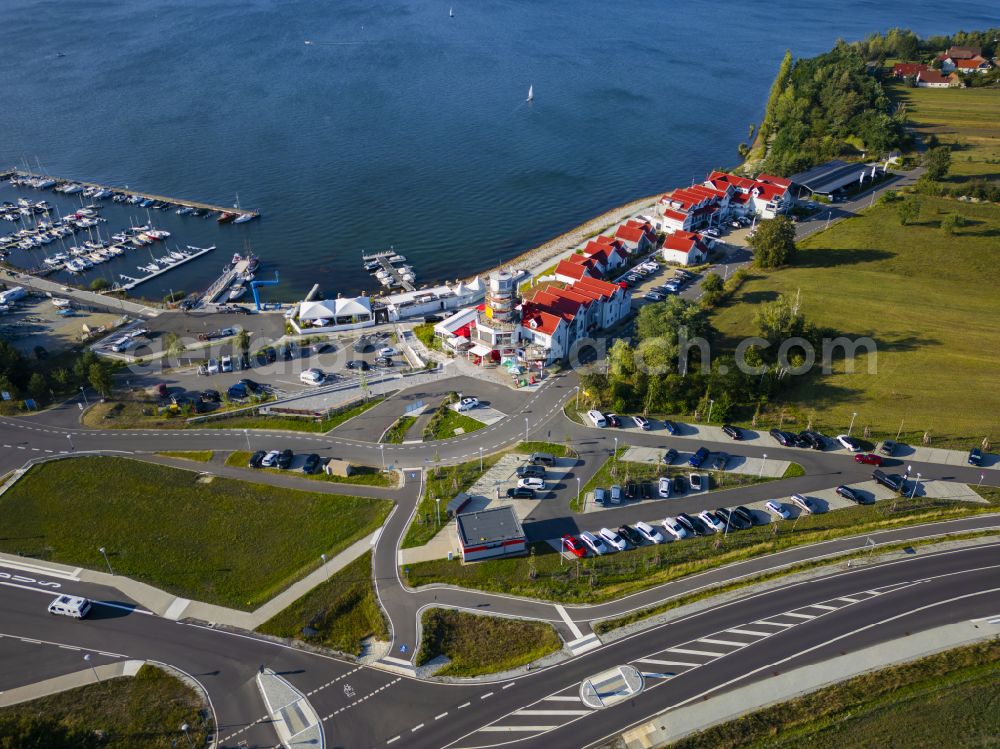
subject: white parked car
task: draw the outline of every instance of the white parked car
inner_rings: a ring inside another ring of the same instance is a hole
[[[608,528],[602,528],[599,532],[599,536],[611,547],[619,551],[626,550],[628,547],[628,543],[622,536]]]
[[[517,485],[520,488],[528,488],[539,491],[544,491],[546,487],[544,480],[537,477],[525,477],[518,480]]]
[[[684,539],[688,535],[686,529],[678,523],[675,518],[668,516],[663,520],[662,524],[665,530],[673,537],[678,540]]]
[[[860,452],[862,449],[861,443],[856,439],[845,434],[837,435],[837,440],[843,447],[852,452]]]
[[[276,450],[270,450],[264,457],[261,462],[261,467],[276,467],[278,458],[280,455],[280,451]]]
[[[326,377],[325,373],[321,370],[317,368],[312,368],[304,371],[300,374],[300,382],[307,385],[317,385],[321,384],[325,381]]]
[[[610,549],[601,537],[593,534],[588,531],[583,531],[579,537],[583,543],[587,545],[596,555],[602,555],[608,553]]]
[[[725,525],[719,518],[709,511],[706,510],[698,513],[697,517],[708,527],[715,532],[723,532],[725,529]]]
[[[794,494],[790,496],[790,501],[805,512],[811,514],[813,511],[805,496],[798,494]]]
[[[638,533],[640,533],[644,538],[652,543],[665,543],[666,539],[660,531],[644,521],[639,521],[634,526]]]
[[[115,340],[111,345],[112,352],[124,352],[133,345],[134,341],[131,337],[126,336]]]
[[[708,488],[708,482],[707,477],[696,473],[691,473],[689,476],[689,481],[692,491],[700,491]]]
[[[220,371],[224,373],[232,372],[233,370],[232,358],[228,355],[221,356],[220,365]]]
[[[648,420],[641,416],[633,416],[633,420],[637,427],[644,431],[648,431],[651,429],[651,425]]]
[[[480,404],[477,398],[473,397],[465,397],[460,400],[456,406],[456,410],[460,412],[471,410],[477,408]]]
[[[604,416],[600,411],[594,410],[590,410],[587,415],[595,427],[603,428],[608,425]]]
[[[765,504],[767,511],[779,519],[785,520],[790,518],[791,514],[784,506],[777,502],[769,499]]]
[[[658,484],[658,493],[660,497],[667,498],[671,497],[671,479],[668,477],[660,477]]]
[[[399,352],[395,348],[391,347],[383,347],[377,350],[377,355],[383,357],[391,357],[399,355]]]
[[[220,370],[218,361],[214,358],[210,358],[207,365],[207,373],[211,375],[212,374],[217,374]]]

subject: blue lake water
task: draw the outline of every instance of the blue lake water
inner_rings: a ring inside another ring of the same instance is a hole
[[[900,24],[927,35],[996,24],[995,3],[973,0],[948,6],[920,0],[901,6],[867,0],[843,0],[835,5],[785,2],[676,3],[531,0],[230,1],[204,0],[93,2],[71,8],[59,0],[5,0],[0,36],[4,65],[4,95],[0,111],[0,166],[39,162],[52,174],[229,205],[235,201],[263,212],[261,221],[233,227],[157,212],[155,221],[174,233],[170,244],[219,245],[220,251],[166,274],[141,291],[156,298],[167,288],[203,289],[230,254],[248,243],[283,280],[275,295],[289,300],[317,282],[327,293],[377,288],[359,266],[361,252],[393,246],[408,256],[422,281],[453,279],[491,267],[616,205],[691,180],[738,161],[736,147],[759,116],[784,49],[805,57],[828,49],[838,37],[853,39]],[[108,207],[109,229],[145,220],[145,212]],[[135,273],[135,260],[105,264],[91,274]],[[535,102],[524,103],[529,84],[534,86]]]

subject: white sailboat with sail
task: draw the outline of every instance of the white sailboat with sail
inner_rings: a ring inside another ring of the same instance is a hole
[[[533,89],[533,85],[529,85],[529,88],[526,100],[529,103],[533,101],[534,97]]]

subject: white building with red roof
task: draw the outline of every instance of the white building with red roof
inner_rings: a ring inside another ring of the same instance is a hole
[[[645,252],[655,245],[656,237],[655,231],[649,223],[633,220],[629,220],[623,224],[619,226],[615,233],[615,238],[626,251],[631,254],[640,254]]]
[[[708,257],[708,249],[702,241],[701,236],[695,233],[679,231],[667,236],[661,250],[663,259],[669,263],[674,263],[687,266],[700,264],[706,261]]]

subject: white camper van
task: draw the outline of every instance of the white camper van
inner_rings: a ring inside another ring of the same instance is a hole
[[[66,595],[60,595],[49,604],[48,611],[51,614],[61,615],[79,619],[85,618],[91,608],[91,603],[88,599],[81,597]]]

